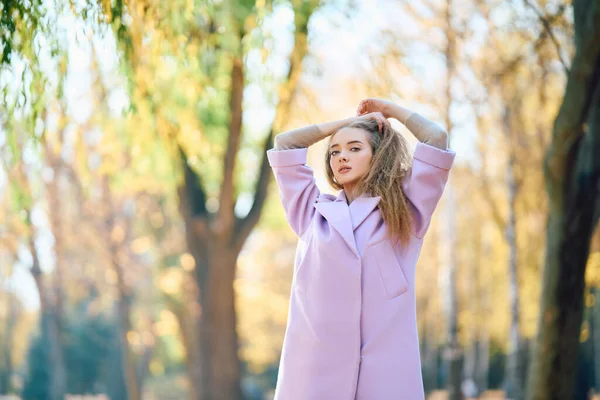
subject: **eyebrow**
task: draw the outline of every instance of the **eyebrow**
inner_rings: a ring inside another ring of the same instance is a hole
[[[347,144],[358,143],[363,144],[362,142],[358,140],[353,140],[355,141],[351,141],[347,142]],[[339,144],[335,144],[330,146],[330,149],[337,146],[339,147]]]

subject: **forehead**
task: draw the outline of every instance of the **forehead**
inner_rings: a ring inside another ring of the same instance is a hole
[[[336,144],[343,145],[350,141],[358,140],[365,144],[369,143],[367,133],[363,129],[357,128],[342,128],[331,138],[330,147]]]

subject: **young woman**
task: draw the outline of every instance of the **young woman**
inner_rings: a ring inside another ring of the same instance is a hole
[[[359,104],[356,117],[314,125],[280,134],[275,139],[275,148],[267,152],[279,189],[280,196],[289,224],[299,238],[295,261],[289,312],[277,383],[275,399],[284,400],[415,400],[424,399],[416,319],[415,268],[425,234],[430,224],[432,214],[442,194],[456,153],[447,149],[447,132],[422,116],[393,103],[377,99],[366,99]],[[312,169],[306,165],[307,146],[330,136],[325,159],[329,184],[340,190],[337,196],[321,193],[315,183]],[[404,124],[420,142],[411,160],[405,139],[391,127],[387,118],[395,118]]]

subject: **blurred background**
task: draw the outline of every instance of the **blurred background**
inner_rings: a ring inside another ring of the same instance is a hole
[[[599,0],[520,0],[346,0],[55,0],[1,1],[0,212],[0,399],[272,399],[286,322],[296,240],[286,222],[265,153],[277,133],[305,125],[351,116],[364,97],[382,97],[418,112],[447,129],[457,155],[451,177],[428,234],[417,267],[418,322],[424,387],[429,398],[587,399],[600,392],[600,235],[595,228],[600,211],[600,101]],[[325,182],[322,142],[310,148],[309,161],[321,190],[334,193]],[[415,146],[415,138],[395,120],[394,124]]]

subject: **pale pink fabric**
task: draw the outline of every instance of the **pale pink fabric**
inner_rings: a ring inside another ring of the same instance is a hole
[[[320,193],[315,183],[312,169],[306,165],[307,148],[267,152],[279,189],[280,196],[289,224],[299,238],[295,261],[288,320],[280,364],[275,400],[387,400],[398,399],[417,400],[424,399],[416,319],[415,286],[415,266],[420,253],[423,238],[430,224],[432,214],[443,192],[455,155],[451,149],[446,151],[418,142],[410,175],[404,181],[403,188],[413,207],[414,221],[413,237],[405,250],[385,239],[386,227],[378,208],[379,197],[361,196],[348,205],[343,189],[337,196]]]

